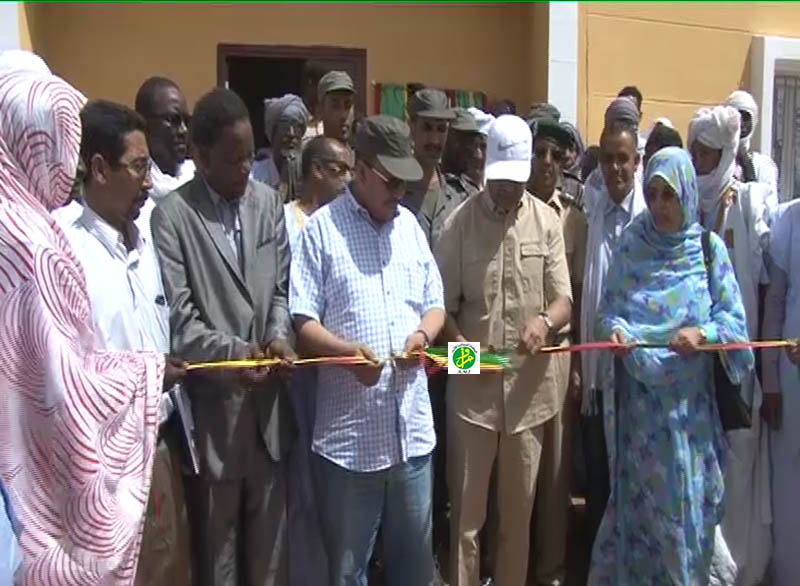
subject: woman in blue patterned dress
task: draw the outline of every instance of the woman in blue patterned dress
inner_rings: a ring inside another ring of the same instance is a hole
[[[710,235],[712,265],[707,277],[701,242],[702,229],[696,220],[697,178],[687,152],[670,146],[653,155],[645,172],[645,195],[649,213],[642,213],[622,235],[609,273],[596,324],[596,337],[624,344],[636,341],[670,345],[664,349],[640,348],[619,354],[614,371],[615,399],[606,403],[605,416],[612,491],[593,551],[589,582],[590,586],[650,586],[665,585],[706,586],[709,576],[716,527],[722,516],[723,489],[722,464],[724,438],[716,407],[712,370],[712,352],[697,352],[702,344],[748,340],[745,315],[737,282],[724,243],[715,234]],[[724,361],[729,378],[736,383],[754,366],[751,350],[727,352]]]

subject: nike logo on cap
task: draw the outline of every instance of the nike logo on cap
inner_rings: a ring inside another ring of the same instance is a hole
[[[505,151],[513,147],[526,142],[527,141],[521,140],[513,142],[498,144],[498,150],[503,151]]]

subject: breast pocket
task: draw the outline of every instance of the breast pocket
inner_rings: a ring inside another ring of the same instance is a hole
[[[521,273],[521,279],[524,293],[528,296],[532,295],[541,299],[544,286],[544,277],[545,251],[542,245],[538,242],[529,241],[520,243],[519,269]]]
[[[169,348],[169,307],[163,294],[158,294],[155,299],[155,312],[158,329],[158,334],[163,342],[163,346],[167,349]]]
[[[464,297],[467,302],[477,302],[481,300],[493,298],[497,293],[499,285],[498,263],[496,255],[492,257],[487,255],[476,254],[465,257],[462,273],[462,288]]]

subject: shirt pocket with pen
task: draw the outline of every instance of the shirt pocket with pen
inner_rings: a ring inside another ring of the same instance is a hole
[[[169,334],[170,330],[169,323],[169,305],[163,292],[159,292],[154,299],[154,311],[158,329],[159,339],[155,342],[159,346],[159,350],[165,353],[169,352]]]

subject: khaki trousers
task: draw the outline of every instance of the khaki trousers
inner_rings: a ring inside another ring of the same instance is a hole
[[[558,413],[544,424],[541,462],[537,482],[536,502],[534,515],[535,547],[534,564],[536,581],[539,586],[556,586],[564,583],[569,507],[572,424],[574,420],[574,406],[570,399],[565,399]],[[556,371],[559,378],[558,383],[562,388],[562,396],[566,397],[570,355],[563,355],[553,358],[564,363]]]
[[[493,577],[495,586],[525,586],[528,568],[530,525],[543,438],[543,426],[539,426],[511,435],[494,431],[467,422],[448,410],[448,444],[447,460],[451,510],[450,586],[479,586],[479,551],[478,534],[486,520],[487,501],[492,468],[496,465],[496,499],[497,523],[495,535],[488,536],[495,552]]]
[[[136,573],[135,586],[190,586],[191,570],[189,544],[190,539],[183,482],[181,471],[179,446],[170,429],[165,429],[158,439],[155,456],[151,487],[151,493],[145,518],[141,549]]]

